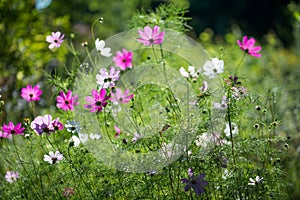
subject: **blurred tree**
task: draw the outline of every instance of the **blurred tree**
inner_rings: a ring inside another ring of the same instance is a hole
[[[292,0],[250,0],[206,0],[202,1],[198,0],[190,0],[190,11],[187,16],[192,17],[191,25],[197,34],[201,33],[206,27],[212,28],[216,34],[224,35],[226,33],[231,32],[231,26],[235,24],[239,25],[243,32],[243,33],[251,35],[255,37],[260,37],[266,34],[270,30],[274,30],[277,35],[285,46],[288,46],[294,43],[293,30],[293,19],[290,12],[288,11],[287,6]]]

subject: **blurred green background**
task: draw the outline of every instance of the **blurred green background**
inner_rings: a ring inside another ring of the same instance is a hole
[[[178,12],[181,17],[191,18],[180,31],[185,31],[190,36],[201,43],[213,57],[222,57],[225,62],[225,68],[229,69],[237,64],[242,54],[236,44],[236,39],[241,39],[243,35],[253,36],[263,48],[261,59],[246,59],[241,68],[241,72],[248,81],[249,90],[264,94],[267,99],[269,94],[276,94],[277,114],[280,121],[278,134],[291,137],[289,145],[292,159],[287,159],[285,166],[289,169],[287,177],[290,182],[290,199],[300,199],[300,180],[300,122],[300,103],[300,85],[298,81],[300,77],[300,1],[280,0],[168,0],[163,1],[137,0],[53,0],[49,6],[43,9],[36,9],[36,0],[0,0],[0,85],[2,98],[0,123],[11,121],[15,123],[30,115],[29,106],[20,96],[20,89],[28,84],[34,85],[38,83],[44,91],[43,98],[36,107],[41,110],[54,109],[55,102],[53,97],[56,92],[47,81],[44,72],[51,74],[62,73],[74,63],[74,57],[66,44],[72,40],[81,61],[86,57],[85,50],[81,43],[87,41],[89,49],[94,49],[94,44],[91,33],[91,25],[95,22],[94,36],[104,39],[134,26],[139,26],[136,19],[156,10],[162,4],[172,4],[179,10],[189,12]],[[44,40],[53,31],[60,31],[65,34],[65,41],[60,48],[52,51],[48,49],[48,43]],[[159,24],[161,19],[166,21],[167,16],[162,10],[159,15],[153,15],[153,18],[145,18],[145,22],[153,24]],[[102,16],[104,23],[97,23]]]

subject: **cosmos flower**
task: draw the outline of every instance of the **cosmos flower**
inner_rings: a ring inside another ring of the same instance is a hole
[[[55,164],[60,162],[58,161],[60,161],[65,157],[58,151],[55,152],[55,153],[52,151],[50,151],[48,156],[47,153],[45,156],[44,154],[44,159],[43,159],[44,161],[49,163],[50,164]]]
[[[231,125],[232,135],[234,135],[238,134],[238,127],[235,123],[231,122]],[[228,138],[229,136],[230,138],[230,128],[229,123],[226,123],[226,126],[224,132]]]
[[[99,38],[97,38],[95,42],[95,45],[97,50],[102,56],[109,57],[112,55],[111,52],[111,48],[109,47],[105,47],[105,41],[103,40],[99,40]]]
[[[238,40],[237,39],[237,43],[241,49],[250,55],[254,57],[259,57],[257,58],[261,57],[261,54],[258,53],[262,50],[261,46],[254,46],[256,41],[254,40],[256,39],[252,38],[248,39],[248,36],[244,36],[242,41]]]
[[[48,135],[56,130],[62,130],[63,128],[63,126],[61,122],[59,122],[59,118],[57,118],[54,120],[52,120],[52,116],[48,114],[49,115],[40,116],[36,117],[31,123],[31,127],[36,133],[40,135],[44,133],[48,134]]]
[[[116,133],[115,132],[114,138],[115,138],[119,137],[121,133],[121,129],[116,125],[114,125],[114,129]]]
[[[59,118],[58,118],[54,120],[53,119],[52,124],[54,131],[59,131],[64,129],[64,128],[63,124],[59,121]]]
[[[126,70],[128,68],[132,68],[132,60],[133,52],[129,52],[125,49],[123,49],[121,53],[121,51],[117,51],[116,54],[116,55],[113,59],[115,63],[115,65],[119,67],[122,70]]]
[[[201,68],[200,68],[196,70],[194,66],[188,66],[188,71],[186,71],[182,66],[179,70],[180,74],[185,77],[188,78],[194,78],[194,79],[198,78],[199,75],[201,71]]]
[[[202,85],[203,86],[199,87],[200,92],[203,93],[207,91],[208,87],[208,83],[206,81],[202,81]]]
[[[165,32],[163,31],[161,32],[159,31],[160,27],[158,26],[154,26],[154,27],[152,30],[149,26],[145,26],[147,27],[144,27],[144,31],[140,30],[138,30],[138,32],[140,36],[141,37],[137,39],[137,41],[142,43],[146,46],[150,46],[154,44],[162,44],[163,40],[164,40],[164,36]]]
[[[134,94],[130,94],[129,96],[129,89],[126,89],[124,93],[123,94],[120,88],[117,88],[115,93],[112,92],[111,94],[111,98],[109,99],[113,102],[116,102],[126,104],[134,97]]]
[[[250,183],[249,181],[248,185],[252,185],[253,186],[257,185],[263,181],[263,177],[259,178],[261,177],[257,176],[256,175],[255,180],[251,178],[249,178]]]
[[[140,139],[144,138],[143,137],[143,135],[139,133],[135,133],[133,139],[132,137],[132,142],[135,143]]]
[[[0,138],[10,138],[13,136],[9,133],[0,131]]]
[[[80,122],[76,122],[75,120],[67,120],[67,124],[65,124],[65,126],[68,132],[70,132],[74,134],[75,133],[79,133],[81,129],[80,124]]]
[[[90,112],[101,112],[103,109],[107,104],[110,97],[111,96],[105,94],[107,93],[105,89],[101,89],[99,93],[98,92],[97,90],[93,89],[91,93],[92,93],[92,96],[86,96],[85,100],[89,103],[88,104],[84,104],[84,108],[85,108],[89,109]]]
[[[27,85],[27,87],[21,89],[21,97],[25,99],[29,102],[30,101],[36,101],[40,100],[40,96],[42,95],[42,89],[41,91],[39,85],[37,85],[33,87],[31,85]]]
[[[64,188],[63,195],[65,198],[70,199],[75,193],[75,192],[74,188]]]
[[[16,172],[12,171],[7,171],[5,177],[6,181],[11,183],[17,181],[17,180],[19,177],[20,179],[19,174],[16,170]]]
[[[228,101],[226,96],[224,95],[222,98],[222,99],[221,103],[214,102],[214,108],[221,110],[223,110],[227,108],[228,107],[227,103]]]
[[[99,74],[96,75],[97,84],[98,84],[100,88],[109,88],[115,86],[116,81],[118,81],[120,77],[120,71],[115,69],[114,67],[110,67],[110,69],[109,74],[106,68],[104,68],[100,69]]]
[[[3,135],[7,136],[6,137],[6,138],[10,136],[7,135],[11,134],[9,135],[24,135],[24,132],[22,132],[26,129],[24,128],[23,128],[21,123],[18,123],[16,126],[12,123],[14,122],[9,122],[7,126],[5,123],[4,123],[2,127],[2,131],[4,131]]]
[[[69,140],[70,143],[72,143],[72,146],[76,147],[80,145],[81,141],[80,140],[77,136],[73,135],[72,136]]]
[[[57,101],[56,106],[61,109],[66,111],[70,110],[74,110],[74,106],[77,106],[78,104],[78,97],[77,95],[73,95],[72,97],[72,92],[71,90],[67,90],[69,91],[65,94],[62,90],[59,94],[59,96],[57,96],[56,101]]]
[[[181,179],[181,182],[187,184],[184,189],[186,191],[190,190],[191,188],[195,190],[196,195],[199,195],[205,192],[205,191],[204,187],[208,185],[208,182],[204,180],[204,177],[207,175],[204,173],[200,174],[199,176],[195,178],[194,175],[194,173],[191,167],[190,169],[189,167],[188,172],[189,179],[183,178],[185,179]]]
[[[96,133],[97,134],[92,133],[90,134],[89,135],[90,139],[94,140],[98,140],[101,139],[101,135]]]
[[[214,58],[211,60],[206,61],[203,67],[204,73],[203,71],[203,75],[207,76],[211,79],[218,75],[218,74],[223,73],[224,69],[224,61],[222,60],[217,59],[219,58]]]
[[[52,35],[50,35],[46,37],[46,41],[50,43],[49,48],[50,49],[56,48],[60,47],[62,43],[64,40],[63,41],[64,36],[65,35],[60,33],[62,32],[57,31],[59,32],[52,32]]]

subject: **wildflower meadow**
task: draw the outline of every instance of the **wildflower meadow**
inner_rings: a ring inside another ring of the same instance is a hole
[[[96,19],[90,19],[90,28],[82,39],[67,29],[68,20],[62,19],[49,29],[39,32],[36,36],[43,46],[35,49],[27,64],[32,62],[31,72],[21,67],[15,72],[17,81],[13,90],[1,87],[0,162],[0,199],[181,199],[300,199],[299,164],[300,155],[299,124],[299,86],[297,82],[299,75],[299,45],[289,49],[282,47],[276,35],[269,33],[261,40],[235,27],[231,32],[222,37],[216,35],[208,28],[195,38],[188,32],[193,28],[186,24],[192,19],[184,16],[188,11],[169,4],[160,4],[156,10],[142,11],[132,11],[132,17],[125,22],[127,28],[104,38],[102,31],[111,19],[100,16]],[[38,16],[57,2],[53,1],[37,1],[33,4]],[[299,5],[292,3],[289,7],[296,17],[299,12]],[[26,45],[24,45],[22,58],[26,59]],[[7,98],[8,93],[13,91],[13,98]],[[8,74],[13,72],[7,69]]]

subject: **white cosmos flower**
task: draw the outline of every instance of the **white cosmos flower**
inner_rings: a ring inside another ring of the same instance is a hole
[[[231,125],[232,135],[234,135],[238,134],[238,127],[235,123],[231,122]],[[226,123],[226,126],[224,132],[228,138],[229,136],[230,138],[230,130],[229,123]]]
[[[99,134],[91,134],[89,135],[91,139],[96,140],[101,138],[101,135]]]
[[[74,143],[74,147],[77,147],[81,142],[79,138],[77,136],[73,135],[70,139],[71,140],[69,141]]]
[[[186,71],[182,66],[179,70],[180,74],[184,77],[189,78],[194,78],[194,79],[198,78],[199,75],[201,71],[201,68],[200,68],[196,70],[194,66],[188,66],[188,71]]]
[[[60,161],[65,157],[58,151],[55,152],[55,153],[52,151],[50,151],[48,156],[47,153],[45,156],[44,154],[44,159],[43,159],[44,161],[49,163],[52,164],[58,163]]]
[[[203,75],[208,76],[210,79],[213,78],[224,71],[224,61],[222,60],[217,59],[219,58],[213,58],[212,60],[206,61],[203,67],[204,73],[203,71]]]
[[[95,42],[95,44],[97,51],[99,51],[102,56],[109,57],[112,55],[111,52],[111,48],[109,47],[105,47],[105,41],[103,40],[99,40],[99,38],[97,38]]]
[[[257,176],[256,175],[255,180],[251,178],[249,178],[250,183],[249,181],[248,185],[253,185],[254,186],[262,182],[263,181],[263,177],[259,178],[261,177]]]
[[[65,124],[65,126],[68,132],[75,133],[77,132],[78,133],[80,132],[82,128],[80,126],[80,122],[76,122],[75,120],[67,120],[67,124]]]

